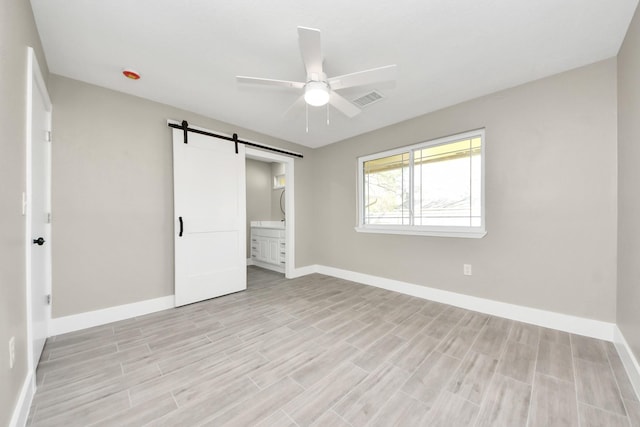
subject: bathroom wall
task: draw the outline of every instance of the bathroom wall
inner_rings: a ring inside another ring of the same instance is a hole
[[[271,219],[272,203],[271,193],[272,181],[272,169],[270,163],[260,161],[251,159],[246,159],[246,197],[247,245],[247,258],[250,258],[251,253],[250,240],[250,221],[267,220]]]
[[[285,219],[285,215],[282,211],[280,202],[282,193],[284,189],[273,189],[273,177],[284,174],[285,172],[285,165],[281,163],[271,163],[271,173],[272,177],[271,186],[271,203],[270,220],[281,220]],[[285,201],[286,193],[282,200],[282,205],[284,208]]]

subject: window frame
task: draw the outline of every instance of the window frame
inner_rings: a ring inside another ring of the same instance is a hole
[[[486,144],[484,128],[478,129],[430,140],[407,146],[400,147],[385,151],[358,157],[358,177],[357,181],[358,189],[357,193],[358,197],[357,209],[358,223],[355,228],[356,232],[386,234],[414,235],[444,237],[481,238],[487,234],[486,229],[485,200],[486,196],[485,189],[485,148]],[[410,207],[410,221],[414,222],[414,163],[414,151],[421,149],[455,142],[475,137],[481,137],[481,181],[480,185],[481,191],[480,226],[428,226],[384,224],[364,224],[365,208],[364,193],[364,162],[404,153],[408,153],[410,157],[410,187],[409,194],[411,194]]]

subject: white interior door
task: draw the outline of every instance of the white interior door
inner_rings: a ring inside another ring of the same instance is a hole
[[[30,51],[30,70],[29,101],[30,133],[28,137],[28,173],[27,204],[28,208],[27,249],[29,286],[32,357],[33,367],[38,365],[48,333],[48,324],[51,314],[49,297],[51,286],[51,255],[50,192],[51,170],[51,112],[52,106],[37,63],[32,51]]]
[[[232,142],[190,132],[188,136],[188,144],[184,143],[183,130],[173,129],[175,245],[175,304],[179,306],[239,291],[246,289],[246,219],[245,153],[243,144],[238,144],[238,154]]]

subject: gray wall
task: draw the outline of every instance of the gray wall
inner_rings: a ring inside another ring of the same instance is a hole
[[[640,181],[640,169],[638,165],[640,161],[640,108],[640,11],[636,12],[618,56],[618,280],[617,299],[618,303],[617,320],[618,326],[629,344],[636,358],[640,360],[640,246],[640,193],[637,188]]]
[[[248,159],[246,161],[246,208],[247,230],[247,258],[251,257],[250,226],[250,221],[271,220],[272,184],[271,163]]]
[[[286,218],[281,211],[280,199],[283,189],[273,189],[273,178],[278,175],[285,174],[285,165],[281,163],[275,163],[271,163],[271,219],[278,221]],[[285,206],[286,193],[282,200],[282,206]],[[286,183],[285,186],[286,189]]]
[[[314,194],[315,261],[321,264],[510,303],[611,322],[616,318],[616,60],[611,59],[490,95],[316,150],[314,154],[315,179]],[[444,238],[356,233],[356,158],[360,156],[481,127],[486,127],[486,219],[488,234],[482,239]],[[473,276],[463,276],[463,263],[473,264]]]
[[[58,76],[51,75],[50,91],[54,100],[53,129],[54,137],[52,170],[53,176],[52,208],[53,212],[53,314],[54,318],[173,294],[173,199],[171,131],[166,124],[167,119],[186,119],[192,124],[227,133],[237,132],[240,137],[308,154],[311,150],[161,104]],[[300,190],[296,202],[300,218],[296,225],[296,255],[299,266],[311,262],[308,245],[309,191],[305,191],[311,184],[311,160],[307,158],[296,161],[296,185]]]
[[[25,217],[21,216],[22,193],[25,189],[26,94],[27,70],[27,45],[35,49],[44,77],[48,79],[48,71],[35,25],[29,1],[0,0],[0,129],[2,133],[0,141],[0,216],[2,223],[0,230],[0,425],[8,425],[27,373],[27,349],[25,275]],[[13,335],[16,339],[16,365],[10,371],[8,356],[8,341]]]

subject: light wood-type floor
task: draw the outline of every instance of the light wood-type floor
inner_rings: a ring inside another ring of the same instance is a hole
[[[37,373],[38,387],[29,418],[30,426],[156,426],[251,426],[364,426],[631,426],[640,426],[640,406],[612,343],[533,326],[316,274],[292,280],[256,267],[249,267],[249,290],[188,306],[48,339]]]

